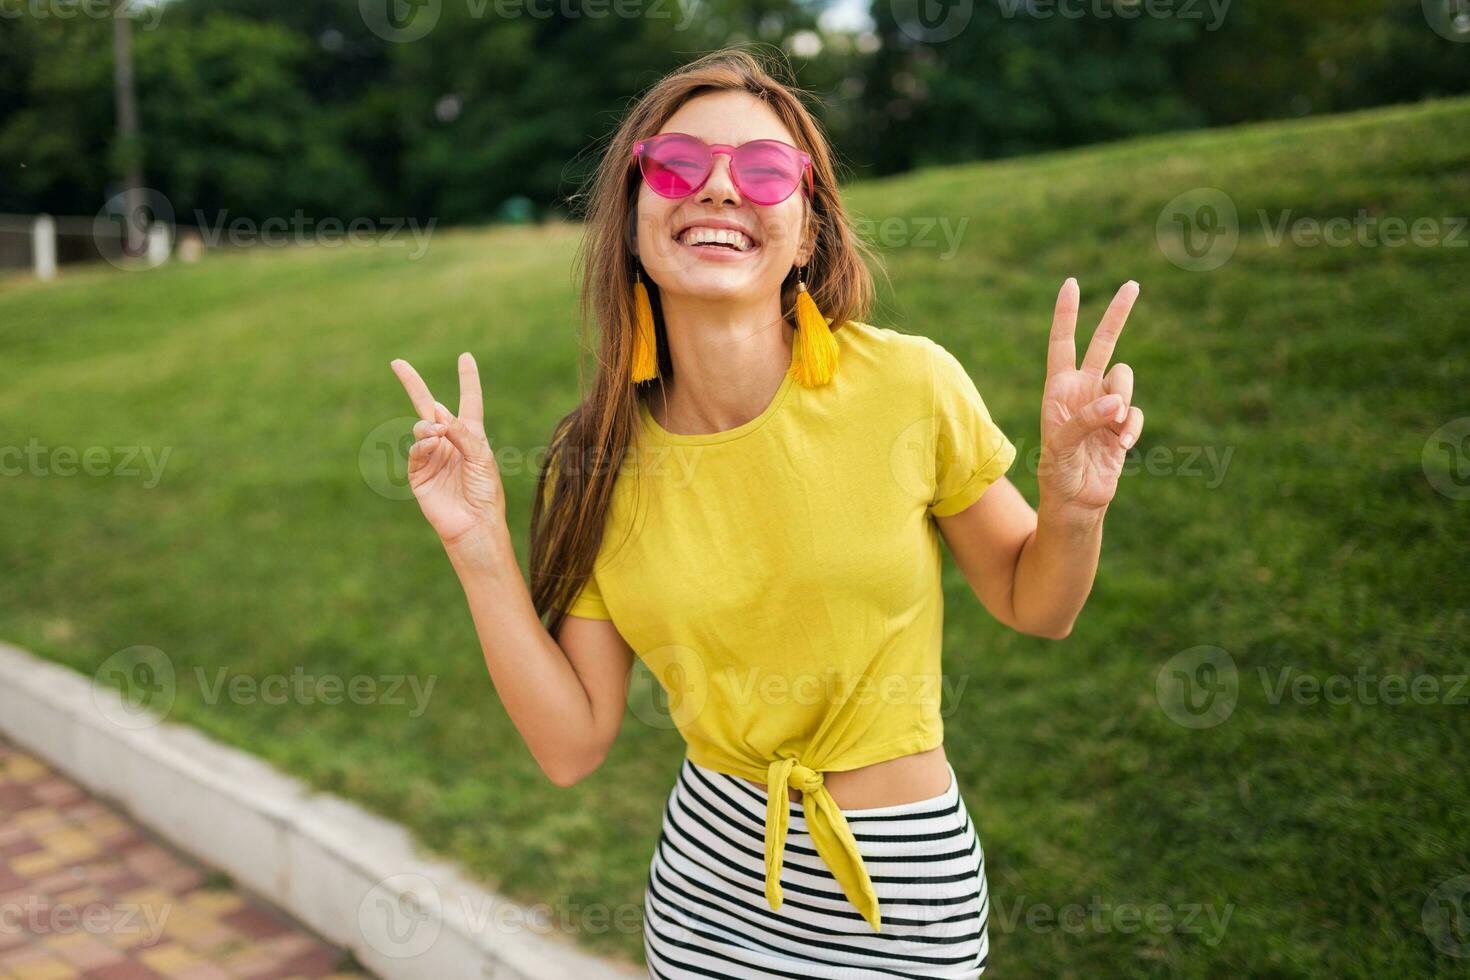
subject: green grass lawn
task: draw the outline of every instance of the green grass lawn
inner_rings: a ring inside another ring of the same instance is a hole
[[[871,322],[934,337],[962,359],[1021,453],[1009,476],[1035,504],[1034,456],[1051,305],[1061,280],[1075,274],[1084,290],[1079,354],[1113,289],[1135,277],[1143,292],[1116,355],[1133,366],[1147,426],[1109,516],[1097,586],[1071,637],[1059,643],[1014,634],[990,619],[946,558],[946,745],[987,854],[995,977],[1462,977],[1470,960],[1444,950],[1470,934],[1442,931],[1458,877],[1470,873],[1470,686],[1454,689],[1470,667],[1470,505],[1433,433],[1470,412],[1470,249],[1448,219],[1470,213],[1470,100],[1162,138],[1014,161],[949,167],[849,187],[846,198],[886,247],[892,279]],[[447,404],[455,404],[455,354],[477,353],[523,565],[532,480],[552,422],[576,401],[578,340],[570,266],[578,229],[565,227],[440,231],[417,262],[402,248],[263,250],[147,272],[69,268],[55,284],[0,280],[0,446],[97,449],[94,468],[122,468],[133,446],[169,454],[155,486],[141,457],[136,474],[60,476],[65,459],[0,478],[0,636],[89,674],[122,649],[146,644],[168,654],[178,681],[171,715],[398,820],[512,898],[552,903],[590,948],[641,960],[641,890],[683,743],[657,715],[644,671],[620,739],[602,770],[568,791],[542,775],[495,697],[456,578],[414,502],[380,495],[387,466],[359,468],[365,439],[410,408],[388,361],[408,357]],[[1167,201],[1200,186],[1225,191],[1239,212],[1239,248],[1219,269],[1191,272],[1165,257],[1154,230]],[[219,678],[290,676],[305,673],[433,682],[427,705],[327,703],[211,695]],[[1281,221],[1360,216],[1434,220],[1441,243],[1319,245],[1274,235]],[[1236,699],[1228,718],[1196,728],[1171,697],[1176,655],[1207,645],[1229,654],[1217,676],[1183,667]],[[941,229],[962,230],[951,255]]]

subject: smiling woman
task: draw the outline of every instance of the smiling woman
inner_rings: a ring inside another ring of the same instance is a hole
[[[478,370],[470,354],[461,355],[459,416],[436,401],[410,365],[393,363],[421,418],[409,459],[409,482],[461,579],[495,689],[538,763],[557,785],[571,785],[601,766],[619,732],[635,657],[667,688],[674,722],[687,745],[648,870],[644,949],[652,977],[978,977],[987,967],[989,896],[980,841],[943,748],[941,534],[985,607],[1017,631],[1065,637],[1092,587],[1104,509],[1114,493],[1125,447],[1142,426],[1126,364],[1104,371],[1137,289],[1121,289],[1078,370],[1072,342],[1078,290],[1069,279],[1057,298],[1043,399],[1041,505],[1035,512],[1003,476],[1017,455],[961,363],[933,340],[864,322],[873,294],[869,251],[850,229],[825,139],[797,95],[742,49],[713,53],[661,80],[636,103],[613,136],[588,196],[582,304],[600,344],[592,389],[556,427],[531,516],[531,591],[527,593],[505,523],[504,492],[484,428]],[[686,456],[678,467],[639,465],[648,451]]]

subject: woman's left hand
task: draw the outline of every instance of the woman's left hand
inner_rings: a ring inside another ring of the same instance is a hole
[[[1132,404],[1134,374],[1127,364],[1120,362],[1107,369],[1113,350],[1140,289],[1134,280],[1121,286],[1091,339],[1080,370],[1076,365],[1075,330],[1079,299],[1078,283],[1069,277],[1059,291],[1049,343],[1047,375],[1043,396],[1041,431],[1042,444],[1038,477],[1040,497],[1039,510],[1064,520],[1084,522],[1099,519],[1114,496],[1128,447],[1136,443],[1143,425],[1143,412]]]

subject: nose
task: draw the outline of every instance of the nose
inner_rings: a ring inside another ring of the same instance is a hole
[[[714,154],[712,167],[709,177],[699,193],[699,202],[704,203],[712,203],[717,201],[739,206],[743,201],[730,172],[731,157],[726,151]]]

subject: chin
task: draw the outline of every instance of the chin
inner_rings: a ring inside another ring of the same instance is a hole
[[[753,298],[761,292],[760,281],[754,277],[729,270],[686,270],[672,291],[706,300],[713,299],[743,300]]]

